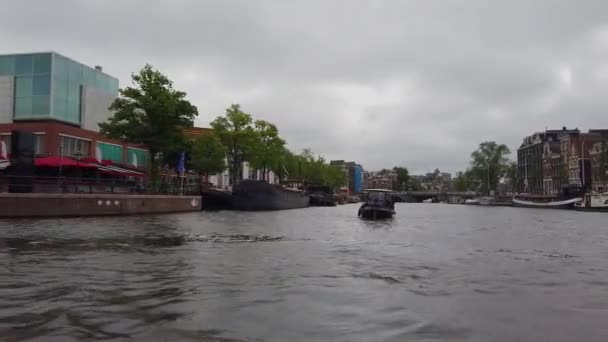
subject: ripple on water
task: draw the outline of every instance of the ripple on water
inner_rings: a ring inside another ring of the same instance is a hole
[[[206,235],[165,235],[143,236],[111,238],[93,238],[89,239],[73,238],[17,238],[8,237],[0,238],[0,252],[4,249],[11,252],[20,251],[70,250],[81,250],[85,251],[96,250],[130,250],[142,247],[175,247],[183,245],[190,242],[233,243],[272,242],[286,240],[281,236],[238,234],[230,235],[213,233]]]
[[[16,224],[0,221],[0,339],[51,341],[105,340],[118,341],[227,341],[495,341],[534,340],[542,331],[552,342],[570,341],[583,335],[590,341],[607,341],[602,319],[608,312],[608,303],[604,298],[608,267],[605,244],[608,239],[603,216],[585,215],[575,220],[567,219],[576,213],[508,209],[490,210],[460,206],[419,206],[400,204],[396,219],[377,227],[356,220],[356,206],[316,210],[301,210],[261,213],[199,213],[157,216],[61,220],[33,220]],[[534,217],[547,215],[543,223],[534,222]],[[482,226],[490,229],[473,233],[473,228]]]
[[[391,340],[401,340],[406,341],[410,340],[423,341],[431,340],[435,341],[464,341],[469,339],[472,333],[471,329],[456,326],[447,323],[429,322],[423,322],[421,323],[414,324],[405,328],[400,332],[396,332]]]

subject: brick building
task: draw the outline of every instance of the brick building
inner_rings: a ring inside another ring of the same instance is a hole
[[[517,160],[519,180],[518,188],[519,192],[538,193],[543,193],[545,188],[544,179],[544,163],[543,156],[545,147],[545,143],[549,141],[554,142],[560,141],[561,136],[581,133],[578,129],[569,130],[565,126],[560,130],[547,130],[543,132],[538,132],[524,138],[524,139],[517,152]]]
[[[395,186],[397,185],[397,174],[392,171],[387,172],[365,172],[364,177],[364,189],[380,189],[395,190]]]
[[[561,192],[564,175],[563,168],[561,162],[562,161],[560,153],[560,142],[550,138],[544,143],[543,154],[543,192],[546,194],[557,194]]]
[[[118,94],[118,79],[104,73],[100,66],[91,68],[54,52],[24,54],[0,55],[0,159],[8,159],[11,151],[11,134],[13,130],[32,132],[36,135],[35,152],[36,157],[57,155],[76,158],[93,158],[144,170],[148,168],[150,158],[148,149],[143,146],[108,138],[99,133],[98,124],[108,119],[112,115],[108,108]]]
[[[598,142],[595,142],[589,152],[589,156],[591,167],[591,175],[592,181],[591,190],[597,192],[602,193],[608,191],[608,141],[602,141]]]

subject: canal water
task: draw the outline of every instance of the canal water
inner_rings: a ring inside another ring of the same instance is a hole
[[[122,341],[608,341],[608,214],[495,207],[491,208],[436,204],[397,204],[397,217],[384,223],[357,220],[357,205],[272,212],[212,212],[136,217],[0,221],[0,340],[61,341],[101,340]]]

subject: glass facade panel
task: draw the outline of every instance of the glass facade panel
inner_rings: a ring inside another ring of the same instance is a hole
[[[46,116],[55,118],[62,121],[78,124],[82,122],[81,111],[82,103],[81,86],[88,86],[104,92],[116,95],[118,94],[118,80],[106,75],[99,71],[54,53],[42,53],[38,54],[0,56],[0,75],[15,76],[14,109],[14,119],[40,118]]]
[[[56,118],[62,119],[66,117],[67,115],[67,99],[64,97],[54,97],[53,100],[53,111],[52,116]]]
[[[17,118],[28,117],[32,115],[32,97],[20,97],[22,98],[17,98],[16,97],[14,107],[15,105],[15,118]]]
[[[68,101],[79,101],[80,97],[80,83],[78,82],[69,81],[68,85],[68,89],[67,97]]]
[[[82,82],[82,72],[83,66],[78,63],[72,61],[68,61],[69,74],[68,79],[69,77],[70,82],[81,84]]]
[[[53,76],[58,78],[67,80],[68,76],[68,70],[69,68],[68,63],[69,63],[68,59],[62,56],[55,54],[54,53],[53,75]]]
[[[32,115],[35,116],[48,116],[50,111],[50,97],[48,96],[34,96],[30,99],[32,99]]]
[[[59,75],[55,74],[53,76],[53,96],[63,98],[64,100],[67,99],[68,91],[68,83],[67,79],[59,77],[57,76]]]
[[[31,55],[17,55],[16,58],[15,71],[15,75],[31,75],[33,72],[33,56]]]
[[[80,122],[80,105],[79,101],[72,101],[68,100],[67,103],[67,111],[61,119],[65,120],[65,121],[77,123]]]
[[[37,118],[49,116],[50,112],[51,77],[50,76],[52,55],[49,53],[44,54],[1,56],[0,61],[2,61],[2,68],[4,73],[12,72],[15,76],[14,109],[14,118],[18,119]]]
[[[15,57],[13,56],[0,56],[0,75],[6,76],[10,76],[14,75]]]
[[[52,55],[49,53],[45,54],[38,54],[33,56],[33,73],[36,74],[47,74],[51,72],[51,65]]]
[[[96,71],[93,69],[87,68],[83,68],[83,84],[90,87],[94,87],[95,85],[95,77]]]
[[[18,76],[16,77],[15,78],[15,96],[16,98],[23,97],[27,97],[32,96],[33,90],[33,76]]]
[[[32,94],[35,95],[50,95],[50,74],[45,74],[41,75],[37,75],[33,76],[33,85]]]
[[[101,156],[102,160],[109,160],[121,163],[123,160],[123,148],[122,146],[98,142],[97,146],[101,152]]]

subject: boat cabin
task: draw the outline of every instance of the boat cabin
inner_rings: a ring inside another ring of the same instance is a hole
[[[589,208],[608,208],[608,193],[586,193],[583,202],[579,205]]]
[[[393,191],[384,189],[366,189],[365,192],[365,202],[372,204],[380,204],[387,203],[394,204]]]

